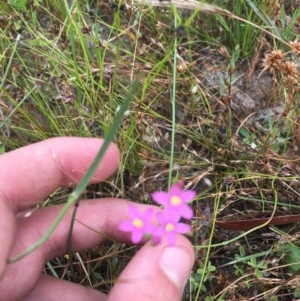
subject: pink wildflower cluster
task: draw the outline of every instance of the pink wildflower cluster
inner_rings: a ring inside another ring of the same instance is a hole
[[[181,217],[188,220],[193,217],[193,212],[187,203],[194,199],[196,195],[195,190],[183,190],[183,182],[179,182],[173,184],[169,192],[155,191],[157,192],[152,193],[152,197],[155,202],[162,206],[163,210],[154,210],[154,208],[150,208],[141,213],[136,205],[129,205],[129,219],[123,222],[119,225],[119,229],[125,232],[131,232],[131,241],[136,244],[140,242],[145,235],[152,237],[152,241],[156,244],[160,242],[164,237],[169,245],[174,245],[176,241],[176,237],[178,233],[185,234],[191,231],[191,226],[181,222]]]

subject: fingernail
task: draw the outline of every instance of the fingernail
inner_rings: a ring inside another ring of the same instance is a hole
[[[181,290],[182,290],[190,274],[193,264],[193,259],[190,254],[182,249],[175,247],[166,247],[163,251],[160,263],[161,268],[165,274],[169,279],[175,285]]]

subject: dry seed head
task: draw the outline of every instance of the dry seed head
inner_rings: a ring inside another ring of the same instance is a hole
[[[299,59],[300,57],[300,41],[294,40],[296,41],[292,41],[289,43],[292,48],[292,50]]]
[[[283,62],[284,56],[283,52],[280,50],[274,50],[267,54],[266,54],[264,59],[263,60],[262,65],[264,69],[264,70],[271,69],[271,71],[275,69],[281,69],[281,66]]]
[[[297,66],[294,62],[290,61],[286,61],[282,63],[281,67],[281,71],[286,74],[286,75],[296,79],[298,75],[298,71]]]

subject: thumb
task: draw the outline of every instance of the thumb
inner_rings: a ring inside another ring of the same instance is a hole
[[[119,300],[142,301],[172,301],[181,300],[184,287],[192,268],[194,261],[194,252],[192,246],[188,240],[182,236],[178,235],[176,245],[171,247],[161,243],[159,245],[153,246],[150,242],[141,248],[141,249],[134,257],[122,273],[110,293],[107,301]]]

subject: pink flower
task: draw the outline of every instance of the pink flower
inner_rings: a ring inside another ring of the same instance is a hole
[[[129,219],[120,223],[119,227],[120,231],[131,232],[131,241],[135,244],[140,242],[146,234],[152,236],[152,241],[156,244],[160,243],[162,239],[166,239],[168,245],[174,245],[176,242],[176,238],[178,234],[185,234],[191,232],[191,226],[180,222],[181,217],[187,219],[191,219],[193,216],[193,210],[188,206],[188,202],[192,201],[196,197],[196,192],[193,190],[183,190],[184,186],[182,181],[173,184],[169,192],[160,192],[156,191],[151,195],[154,201],[163,206],[162,210],[157,211],[152,208],[148,209],[143,212],[139,212],[137,205],[129,205]]]
[[[175,245],[176,241],[177,234],[186,234],[190,232],[191,232],[191,226],[184,223],[180,223],[179,221],[171,212],[167,211],[163,211],[163,212],[157,214],[157,219],[159,223],[159,226],[157,227],[153,233],[153,237],[152,239],[155,244],[159,243],[164,237],[167,241],[168,245],[173,246],[171,245]]]
[[[154,227],[152,223],[152,222],[154,211],[152,208],[148,209],[147,210],[143,212],[139,212],[138,207],[134,205],[130,205],[129,207],[129,211],[130,219],[122,222],[119,225],[119,229],[122,231],[127,232],[131,232],[131,239],[132,243],[136,244],[140,242],[146,233],[147,234],[151,234],[153,231]]]
[[[190,220],[193,216],[193,210],[189,207],[187,203],[193,200],[196,195],[196,191],[192,190],[183,190],[183,182],[179,182],[172,185],[169,192],[163,192],[157,191],[152,193],[152,197],[155,202],[164,206],[164,210],[168,211],[174,218],[179,220],[181,216],[182,217]]]

